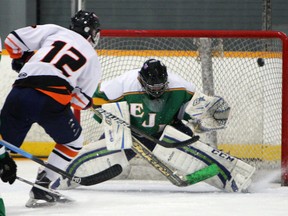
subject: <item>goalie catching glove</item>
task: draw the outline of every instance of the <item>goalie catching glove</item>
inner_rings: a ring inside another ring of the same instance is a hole
[[[208,96],[204,94],[196,91],[193,97],[185,109],[185,113],[189,115],[191,119],[188,122],[187,126],[192,126],[194,130],[193,131],[197,133],[207,132],[212,131],[223,129],[225,128],[229,115],[230,111],[230,107],[228,103],[221,97],[217,96]]]

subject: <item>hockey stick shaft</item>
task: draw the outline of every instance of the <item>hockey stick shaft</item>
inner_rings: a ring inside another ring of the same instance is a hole
[[[18,176],[17,175],[16,179],[22,182],[37,188],[44,191],[51,193],[60,197],[62,197],[69,200],[73,200],[71,198],[67,196],[60,193],[59,192],[52,189],[46,188],[38,184],[34,183],[31,182],[25,179]]]
[[[0,144],[13,151],[43,166],[57,173],[70,180],[79,184],[87,186],[96,184],[101,182],[104,181],[103,176],[102,176],[104,171],[96,174],[84,177],[80,177],[74,176],[65,171],[58,168],[42,160],[23,150],[3,140],[0,140]],[[122,168],[120,165],[116,164],[117,165],[112,166],[106,170],[107,173],[107,170],[112,173],[117,172],[122,172]]]
[[[92,108],[91,109],[99,118],[103,119],[103,115],[107,118],[116,121],[117,123],[122,125],[128,128],[134,133],[146,138],[147,139],[164,147],[169,148],[177,148],[186,146],[191,144],[199,140],[199,136],[194,136],[190,139],[180,142],[178,142],[170,143],[159,140],[145,133],[136,127],[132,125],[129,124],[123,120],[119,118],[113,114],[109,112],[108,112],[102,108],[95,108],[97,109]]]
[[[148,149],[139,141],[134,137],[133,138],[134,141],[132,145],[132,150],[137,154],[140,156],[151,165],[164,176],[173,184],[179,187],[181,187],[188,186],[187,182],[184,181],[173,171],[161,161]]]
[[[20,148],[17,147],[11,144],[6,141],[2,140],[0,140],[0,144],[13,151],[14,152],[15,152],[43,166],[52,170],[57,173],[62,175],[62,176],[72,180],[72,181],[76,181],[74,182],[81,184],[81,178],[73,176],[58,168],[40,159],[25,151]]]

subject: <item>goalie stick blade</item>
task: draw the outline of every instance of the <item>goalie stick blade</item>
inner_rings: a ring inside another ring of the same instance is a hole
[[[81,178],[81,185],[89,186],[93,185],[98,184],[111,179],[117,176],[122,172],[122,168],[121,165],[117,164],[114,165],[96,174]]]
[[[186,180],[186,181],[188,184],[189,185],[195,184],[199,182],[203,181],[214,176],[218,175],[220,171],[219,167],[215,164],[212,164],[212,165],[205,167],[193,173],[189,174],[185,176]]]

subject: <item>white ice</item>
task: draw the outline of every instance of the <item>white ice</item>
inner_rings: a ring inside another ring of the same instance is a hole
[[[261,179],[263,180],[252,186],[250,193],[225,193],[203,183],[199,183],[195,185],[183,188],[179,188],[166,181],[113,180],[108,182],[93,186],[87,187],[83,186],[73,190],[61,191],[60,192],[74,199],[75,202],[67,204],[59,204],[49,207],[33,209],[24,207],[31,187],[23,182],[17,181],[12,185],[5,184],[0,181],[0,191],[6,205],[7,216],[40,216],[44,215],[57,216],[162,216],[247,216],[283,216],[288,214],[288,187],[280,187],[280,183],[269,183],[268,179]],[[18,176],[33,182],[39,165],[34,162],[25,160],[17,160],[18,170]]]

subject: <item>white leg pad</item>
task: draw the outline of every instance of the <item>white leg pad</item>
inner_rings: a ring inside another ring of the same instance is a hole
[[[255,167],[252,166],[232,156],[210,146],[205,144],[198,141],[189,146],[182,148],[175,149],[165,148],[157,145],[153,152],[160,159],[164,162],[178,170],[182,171],[186,175],[194,172],[198,170],[214,163],[219,167],[221,171],[218,175],[204,181],[205,182],[220,189],[230,192],[240,192],[244,191],[248,188],[251,183],[251,178],[255,171]],[[174,140],[182,141],[191,138],[183,133],[170,126],[165,128],[161,139],[166,140]]]
[[[192,173],[203,168],[207,166],[207,165],[196,158],[178,149],[174,148],[166,148],[159,145],[156,145],[156,146],[153,151],[153,154],[158,158],[181,173],[181,174],[185,174]]]
[[[69,173],[81,177],[87,176],[98,173],[116,164],[120,164],[123,170],[129,166],[129,163],[124,152],[125,151],[120,150],[116,151],[107,151],[105,140],[104,139],[96,142],[85,145],[76,158],[73,159],[69,164],[65,170]],[[80,186],[76,183],[67,179],[60,179],[60,184],[56,189],[70,189]]]

